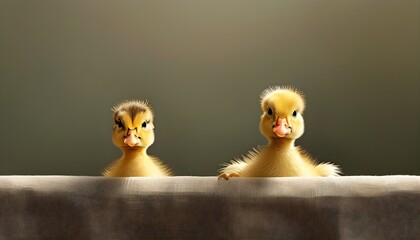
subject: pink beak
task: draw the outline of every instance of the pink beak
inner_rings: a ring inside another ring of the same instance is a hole
[[[279,118],[281,117],[277,118],[275,126],[273,128],[273,132],[279,137],[283,137],[290,133],[290,129],[288,125],[287,119],[285,118]]]
[[[140,140],[136,132],[136,129],[129,129],[125,138],[124,139],[124,143],[130,146],[131,147],[133,147],[139,144],[140,142]]]

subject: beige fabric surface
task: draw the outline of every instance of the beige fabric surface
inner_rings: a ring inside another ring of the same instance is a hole
[[[177,177],[155,178],[146,177],[126,178],[116,178],[69,176],[0,176],[0,239],[196,239],[420,239],[420,176],[359,176],[320,178],[234,178],[227,181],[219,180],[215,177]]]

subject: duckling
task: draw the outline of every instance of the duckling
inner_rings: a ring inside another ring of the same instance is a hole
[[[154,117],[153,110],[147,101],[141,101],[133,100],[131,101],[126,101],[112,108],[114,115],[114,122],[112,140],[114,144],[121,149],[123,153],[122,157],[111,164],[104,170],[103,175],[109,177],[151,176],[171,176],[173,172],[156,157],[148,155],[146,151],[153,143],[155,139],[153,119]]]
[[[317,164],[311,156],[299,147],[295,146],[295,140],[302,136],[304,132],[304,122],[302,114],[305,108],[305,103],[303,95],[299,90],[288,87],[272,87],[263,91],[260,97],[261,102],[262,114],[259,127],[261,134],[267,138],[268,142],[267,146],[252,150],[242,159],[235,159],[220,170],[219,178],[229,179],[229,177],[276,177],[299,176],[338,176],[341,172],[340,168],[330,163],[325,163]]]

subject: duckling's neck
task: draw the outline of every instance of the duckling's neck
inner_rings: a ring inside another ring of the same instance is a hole
[[[282,138],[270,138],[269,141],[268,147],[276,150],[285,151],[290,150],[294,148],[294,144],[295,140],[294,139]]]
[[[122,159],[133,159],[144,156],[147,156],[147,148],[145,147],[123,147],[121,149],[123,153]]]

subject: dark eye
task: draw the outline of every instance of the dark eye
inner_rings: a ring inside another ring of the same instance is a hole
[[[293,117],[296,117],[297,115],[297,111],[296,110],[292,112],[294,113],[292,113]]]
[[[122,119],[118,119],[116,122],[116,124],[117,124],[119,128],[123,128],[124,126],[121,120]]]
[[[146,128],[147,124],[147,122],[145,120],[142,124],[142,128]]]
[[[273,113],[271,108],[269,107],[267,111],[267,114],[271,116]]]

